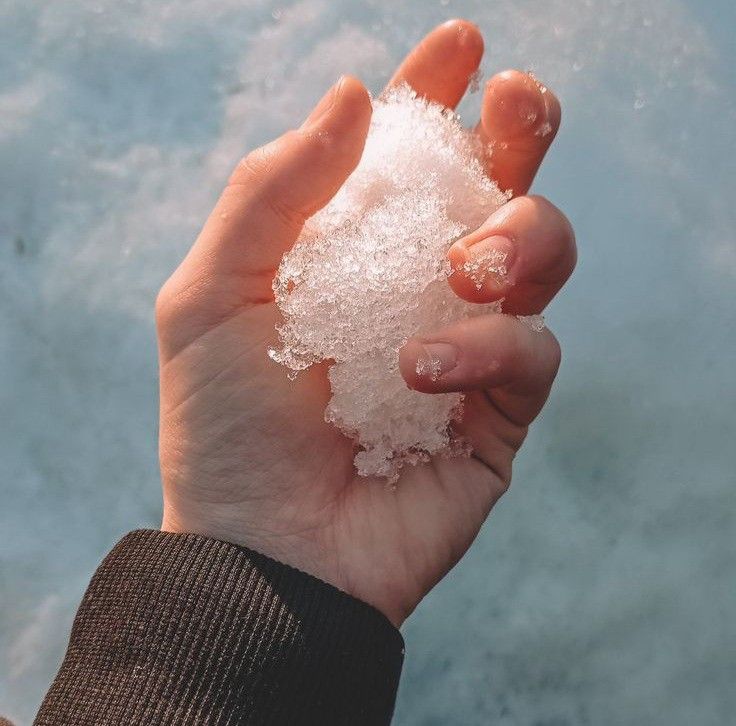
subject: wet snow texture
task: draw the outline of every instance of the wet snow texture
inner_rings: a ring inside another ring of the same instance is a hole
[[[464,317],[499,311],[499,304],[473,305],[458,299],[446,281],[451,269],[445,256],[452,242],[477,227],[507,199],[483,172],[478,139],[440,105],[425,103],[404,86],[375,101],[371,125],[361,162],[335,198],[311,220],[293,249],[285,255],[274,283],[275,297],[286,319],[279,327],[282,347],[269,353],[295,372],[325,359],[334,360],[329,372],[332,395],[325,417],[362,446],[354,461],[361,476],[377,475],[395,481],[401,465],[425,460],[431,455],[463,452],[450,437],[449,424],[461,411],[461,393],[427,395],[408,389],[398,369],[398,351],[411,335],[426,333]]]
[[[736,278],[734,178],[724,153],[736,147],[733,29],[736,7],[731,1],[518,0],[430,2],[323,0],[272,3],[259,0],[0,0],[0,712],[27,726],[63,653],[74,609],[93,568],[121,533],[161,521],[156,453],[156,357],[151,312],[156,290],[189,246],[235,160],[246,150],[297,124],[341,71],[359,75],[376,93],[400,56],[433,24],[454,15],[468,15],[482,26],[487,40],[486,74],[503,67],[531,68],[563,98],[563,127],[536,186],[574,221],[581,251],[579,270],[548,316],[565,352],[560,376],[547,408],[515,463],[514,485],[497,507],[468,556],[418,609],[406,626],[407,654],[395,720],[396,726],[629,726],[722,726],[734,720],[736,581],[733,420],[736,330],[732,323]],[[479,93],[460,107],[467,122],[477,118]]]

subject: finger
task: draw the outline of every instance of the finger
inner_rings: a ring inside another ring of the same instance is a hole
[[[546,399],[560,363],[560,348],[554,336],[547,329],[537,332],[514,316],[498,314],[490,314],[456,322],[428,335],[412,338],[402,347],[399,357],[399,365],[402,376],[410,388],[426,393],[482,390],[487,392],[505,415],[515,423],[526,425],[536,416]]]
[[[525,315],[540,313],[553,298],[572,273],[577,257],[574,232],[569,222],[559,209],[541,196],[525,196],[513,199],[493,213],[480,228],[454,243],[447,254],[453,271],[447,280],[458,296],[470,302],[487,303],[502,299],[504,312]]]
[[[298,130],[288,132],[273,142],[247,155],[237,167],[195,243],[184,260],[160,291],[156,303],[156,316],[162,360],[172,357],[192,340],[241,311],[250,304],[273,301],[272,280],[282,256],[296,241],[306,219],[329,201],[356,166],[361,156],[371,116],[370,98],[363,85],[354,78],[343,77],[325,96]]]
[[[471,77],[477,70],[483,54],[484,46],[482,36],[477,26],[467,21],[456,19],[442,24],[429,33],[406,57],[388,84],[389,88],[405,83],[411,86],[420,96],[453,109],[465,93]]]
[[[219,286],[224,278],[237,278],[242,295],[244,277],[248,278],[247,295],[269,297],[272,276],[283,255],[295,242],[306,219],[325,205],[337,191],[358,163],[363,149],[371,115],[371,105],[367,91],[357,78],[343,77],[328,92],[301,127],[250,153],[238,165],[180,271],[183,276],[190,274],[216,279]]]
[[[515,70],[507,70],[492,77],[486,84],[480,122],[477,131],[487,150],[487,171],[503,191],[511,190],[514,196],[526,194],[545,154],[556,134],[560,124],[561,110],[559,102],[552,92],[529,75]]]

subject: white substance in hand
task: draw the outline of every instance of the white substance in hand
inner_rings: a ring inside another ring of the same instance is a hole
[[[441,360],[431,357],[427,359],[419,359],[416,364],[415,371],[419,376],[428,376],[433,381],[439,380],[441,373]]]
[[[491,249],[484,252],[477,257],[467,261],[459,268],[474,284],[479,291],[490,277],[496,280],[497,284],[502,284],[506,279],[508,275],[508,269],[505,263],[507,258],[507,253],[495,249]]]
[[[271,357],[296,372],[327,358],[334,361],[328,373],[333,394],[324,416],[362,447],[354,459],[358,473],[396,479],[402,464],[421,462],[433,454],[457,453],[458,445],[452,439],[448,424],[461,412],[461,393],[428,395],[409,389],[398,371],[398,351],[410,336],[429,332],[458,319],[499,310],[501,304],[481,305],[465,303],[452,292],[446,280],[451,271],[445,255],[453,241],[478,226],[507,199],[483,172],[478,141],[450,111],[416,98],[408,87],[402,87],[375,101],[372,121],[361,163],[329,205],[309,220],[294,248],[284,256],[274,282],[275,297],[285,320],[279,327],[281,349],[268,351]]]
[[[545,319],[543,315],[539,314],[525,316],[517,315],[517,319],[523,323],[534,332],[541,332],[545,327]]]

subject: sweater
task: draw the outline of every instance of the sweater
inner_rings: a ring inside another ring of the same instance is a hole
[[[93,576],[75,618],[66,655],[34,722],[39,726],[194,724],[210,726],[305,724],[358,726],[390,723],[404,654],[403,637],[382,613],[319,579],[244,547],[197,535],[141,530],[126,535],[106,557]]]

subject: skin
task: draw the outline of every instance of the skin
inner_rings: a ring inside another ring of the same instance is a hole
[[[311,574],[376,607],[397,627],[468,549],[492,507],[509,486],[513,459],[548,395],[560,361],[559,345],[550,331],[534,332],[511,315],[483,316],[449,326],[422,340],[410,339],[400,353],[400,368],[408,385],[429,395],[449,391],[467,392],[464,419],[456,426],[474,447],[473,457],[435,458],[425,465],[405,468],[394,491],[382,480],[357,477],[353,468],[354,444],[322,418],[330,394],[325,365],[315,366],[290,382],[284,368],[269,360],[266,351],[276,340],[274,326],[280,318],[270,285],[282,254],[293,245],[306,219],[329,201],[359,161],[372,111],[367,92],[358,80],[344,76],[326,95],[301,127],[248,154],[239,164],[190,252],[160,291],[156,306],[161,382],[160,453],[164,500],[163,531],[197,533],[250,547]],[[488,237],[505,239],[510,271],[505,280],[492,276],[478,287],[459,270],[449,278],[455,293],[470,301],[487,302],[505,296],[510,314],[540,313],[573,271],[575,260],[574,233],[556,207],[539,197],[524,196],[560,122],[558,100],[526,74],[508,70],[487,81],[478,133],[489,149],[488,172],[515,196],[479,229],[453,245],[448,258],[457,269],[472,255],[471,244]],[[452,107],[460,100],[483,54],[483,41],[476,26],[456,19],[437,27],[407,57],[389,83],[407,82],[421,95]],[[437,341],[450,351],[456,367],[436,380],[416,373],[417,363]],[[537,132],[547,122],[549,133]]]

